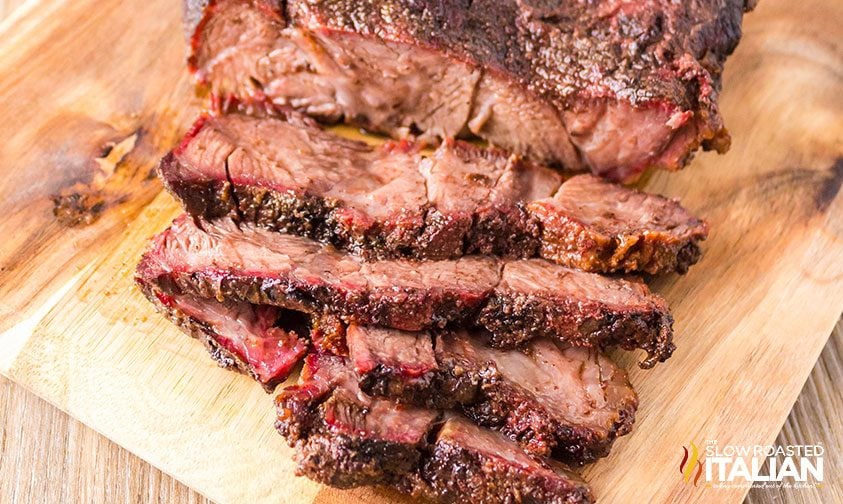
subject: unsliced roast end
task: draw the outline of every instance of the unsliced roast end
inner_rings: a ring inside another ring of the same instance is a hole
[[[674,170],[685,166],[700,147],[724,152],[730,141],[717,105],[723,64],[740,39],[742,15],[751,2],[743,0],[687,3],[663,1],[608,10],[598,3],[553,4],[509,0],[491,3],[449,3],[446,8],[427,2],[245,2],[229,0],[206,2],[189,0],[187,18],[191,51],[189,62],[199,82],[208,87],[218,107],[238,106],[240,110],[261,109],[263,103],[291,106],[325,122],[343,121],[401,138],[417,134],[427,140],[473,135],[535,160],[570,170],[587,170],[613,180],[632,181],[649,167]],[[618,47],[635,47],[634,51],[617,51]]]

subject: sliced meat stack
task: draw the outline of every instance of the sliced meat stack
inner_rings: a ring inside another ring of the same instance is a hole
[[[394,400],[400,403],[441,410],[458,409],[477,424],[500,432],[519,443],[525,451],[539,457],[552,457],[577,466],[606,455],[615,439],[631,430],[637,405],[637,396],[629,383],[625,372],[596,350],[559,346],[546,339],[535,340],[523,349],[497,350],[488,347],[488,335],[470,335],[464,331],[438,331],[436,335],[353,325],[343,329],[348,343],[340,351],[348,354],[350,365],[343,376],[351,377],[368,395]],[[220,365],[248,373],[269,390],[287,377],[306,351],[311,322],[305,313],[275,307],[228,300],[222,302],[193,293],[172,292],[175,286],[162,279],[139,278],[138,282],[147,296],[159,310],[189,334],[202,340]],[[336,347],[323,346],[314,340],[313,347],[321,353],[336,352]]]
[[[500,434],[476,426],[461,418],[430,409],[401,405],[393,402],[369,397],[359,389],[354,372],[345,358],[326,354],[311,354],[308,358],[298,384],[285,389],[277,398],[278,416],[276,426],[294,448],[298,473],[324,483],[342,488],[376,484],[385,485],[415,496],[423,496],[447,503],[465,502],[480,503],[513,502],[585,503],[594,501],[586,483],[560,463],[527,457],[517,445]]]
[[[391,260],[367,261],[302,237],[270,232],[250,225],[221,221],[201,227],[183,215],[167,230],[157,236],[138,267],[139,282],[154,285],[169,295],[189,294],[219,300],[276,306],[311,313],[323,327],[335,324],[337,319],[347,323],[378,326],[413,331],[457,325],[486,328],[490,333],[489,344],[499,348],[514,348],[534,338],[547,337],[566,344],[593,348],[614,345],[631,350],[639,348],[648,352],[640,366],[648,368],[672,354],[672,319],[664,299],[650,292],[646,284],[574,270],[539,260],[505,260],[484,256],[469,256],[456,260],[430,261]]]
[[[238,115],[199,119],[180,145],[164,158],[159,167],[161,178],[192,216],[209,220],[227,217],[273,230],[310,237],[373,258],[407,257],[421,259],[447,259],[469,254],[488,254],[519,258],[542,257],[570,267],[597,272],[684,273],[700,256],[699,242],[707,237],[707,226],[675,201],[608,183],[584,174],[565,181],[557,172],[494,149],[483,149],[461,141],[447,141],[428,156],[417,146],[403,141],[374,147],[341,137],[290,111],[278,111],[280,118],[254,118]]]
[[[632,180],[650,166],[673,170],[683,167],[699,147],[725,152],[730,142],[717,105],[723,63],[740,40],[742,15],[756,2],[748,0],[601,2],[376,0],[356,2],[339,0],[290,0],[283,2],[260,0],[187,0],[186,29],[191,49],[190,66],[224,109],[235,103],[246,109],[265,101],[294,107],[326,122],[345,121],[401,138],[415,133],[429,139],[472,135],[541,162],[576,170],[586,169],[615,180]]]
[[[425,333],[412,333],[379,328],[352,326],[346,331],[351,360],[363,391],[374,396],[390,397],[401,403],[441,409],[457,408],[476,423],[502,432],[511,439],[517,440],[527,452],[540,456],[552,456],[573,464],[589,462],[606,455],[615,439],[631,430],[638,399],[627,379],[626,373],[597,351],[573,347],[561,347],[547,339],[534,340],[521,351],[503,351],[490,348],[486,337],[465,332],[443,332],[435,336]]]
[[[506,502],[519,499],[538,502],[591,502],[590,490],[562,462],[577,466],[607,455],[616,437],[630,432],[638,402],[625,373],[598,351],[607,346],[646,350],[643,368],[667,359],[673,351],[672,318],[664,301],[641,282],[584,271],[683,271],[696,260],[708,229],[674,201],[615,186],[584,174],[565,181],[548,169],[496,151],[456,141],[444,142],[432,155],[405,141],[374,147],[340,138],[289,110],[274,117],[204,117],[160,164],[159,175],[188,211],[154,239],[138,265],[136,281],[158,309],[190,335],[202,340],[219,364],[249,374],[269,390],[286,379],[309,351],[301,380],[280,394],[278,427],[295,449],[299,473],[338,487],[378,484],[445,502]]]

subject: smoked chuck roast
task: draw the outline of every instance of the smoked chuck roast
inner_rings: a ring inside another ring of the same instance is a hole
[[[186,1],[185,27],[190,46],[190,65],[198,81],[210,90],[218,108],[249,110],[265,102],[294,107],[325,122],[344,121],[400,138],[415,135],[431,140],[471,135],[534,160],[572,170],[586,170],[617,181],[633,181],[648,167],[676,170],[684,166],[699,147],[724,153],[731,143],[717,105],[724,62],[740,40],[742,16],[755,2],[746,0],[718,0],[627,2],[600,2],[528,0],[251,0]]]
[[[276,427],[294,449],[297,473],[332,486],[382,485],[444,503],[593,503],[591,489],[569,468],[607,455],[616,438],[630,432],[639,401],[624,371],[601,352],[607,346],[646,351],[640,367],[649,368],[673,354],[673,319],[664,300],[638,279],[619,275],[685,273],[699,258],[709,227],[675,201],[611,183],[635,181],[647,168],[680,169],[701,149],[725,152],[731,143],[717,105],[723,66],[740,39],[742,16],[756,3],[751,0],[552,2],[541,0],[185,0],[185,23],[191,70],[209,98],[209,109],[158,166],[159,177],[187,212],[151,241],[137,268],[135,282],[156,308],[187,334],[201,341],[221,366],[246,373],[271,392],[304,363],[297,382],[282,389],[276,400]],[[379,146],[350,140],[324,125],[345,122],[393,137]]]

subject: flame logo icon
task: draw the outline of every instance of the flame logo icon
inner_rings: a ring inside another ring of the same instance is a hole
[[[683,446],[684,455],[679,466],[680,474],[682,474],[685,482],[689,482],[696,466],[696,474],[694,477],[693,483],[695,487],[697,486],[702,473],[703,462],[699,458],[699,452],[697,447],[692,441],[690,444],[691,450]]]

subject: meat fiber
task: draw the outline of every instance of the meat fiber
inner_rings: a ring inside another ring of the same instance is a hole
[[[369,398],[359,391],[353,371],[342,357],[326,354],[310,354],[300,376],[298,384],[285,388],[277,398],[278,412],[277,428],[296,449],[297,472],[323,483],[343,488],[372,484],[398,485],[419,466],[420,450],[439,415],[436,411],[399,405],[386,400]]]
[[[158,310],[188,335],[201,341],[221,367],[230,368],[249,375],[259,382],[268,391],[272,391],[277,384],[285,380],[307,351],[307,327],[300,314],[268,305],[253,305],[245,302],[227,301],[222,302],[189,294],[166,294],[153,284],[138,277],[137,282],[146,296]]]
[[[523,351],[513,350],[503,351],[489,348],[485,337],[459,332],[447,332],[434,336],[428,333],[413,333],[381,328],[350,326],[347,332],[348,349],[362,390],[373,396],[390,398],[406,404],[444,409],[458,408],[469,418],[479,425],[499,431],[519,443],[525,451],[538,456],[551,456],[572,464],[586,463],[607,455],[615,438],[631,431],[638,400],[625,372],[604,356],[593,350],[570,347],[558,347],[548,339],[533,340]]]
[[[291,106],[327,122],[345,121],[398,137],[418,134],[427,139],[472,135],[541,162],[576,170],[586,169],[616,180],[633,180],[648,166],[674,170],[683,167],[699,147],[725,152],[730,142],[717,105],[723,64],[740,39],[743,13],[755,3],[747,0],[567,2],[535,0],[370,0],[206,1],[186,0],[186,29],[190,44],[190,65],[200,83],[209,88],[221,109],[237,105],[247,109],[262,102]]]
[[[270,229],[309,237],[372,258],[448,259],[468,254],[490,254],[517,258],[542,257],[564,265],[594,272],[683,272],[700,257],[699,242],[707,237],[707,226],[675,201],[608,183],[589,175],[578,175],[567,181],[552,170],[490,148],[482,148],[460,141],[446,141],[430,156],[408,142],[371,146],[343,138],[290,111],[281,118],[252,118],[239,115],[199,119],[178,147],[163,159],[158,170],[166,186],[192,216],[209,220],[228,217]]]
[[[387,400],[371,398],[359,390],[352,368],[345,358],[326,354],[311,354],[308,358],[298,384],[285,389],[276,400],[278,415],[276,426],[295,450],[297,473],[323,483],[342,488],[366,485],[384,485],[415,496],[422,496],[441,502],[503,503],[520,502],[583,503],[593,501],[590,490],[582,480],[561,464],[527,457],[516,445],[499,434],[473,425],[464,419],[433,410],[401,405]]]
[[[672,319],[664,299],[650,292],[645,284],[575,270],[534,259],[506,261],[484,256],[468,256],[457,260],[431,261],[388,260],[368,262],[305,238],[271,232],[245,224],[237,225],[224,220],[201,227],[183,215],[167,230],[155,237],[138,267],[138,277],[167,294],[192,294],[200,297],[275,306],[302,311],[321,319],[387,327],[412,331],[458,325],[483,327],[491,331],[490,344],[500,348],[515,348],[536,337],[547,337],[570,345],[588,347],[615,345],[628,349],[643,348],[648,354],[641,367],[649,367],[668,358],[674,349],[672,341]]]

